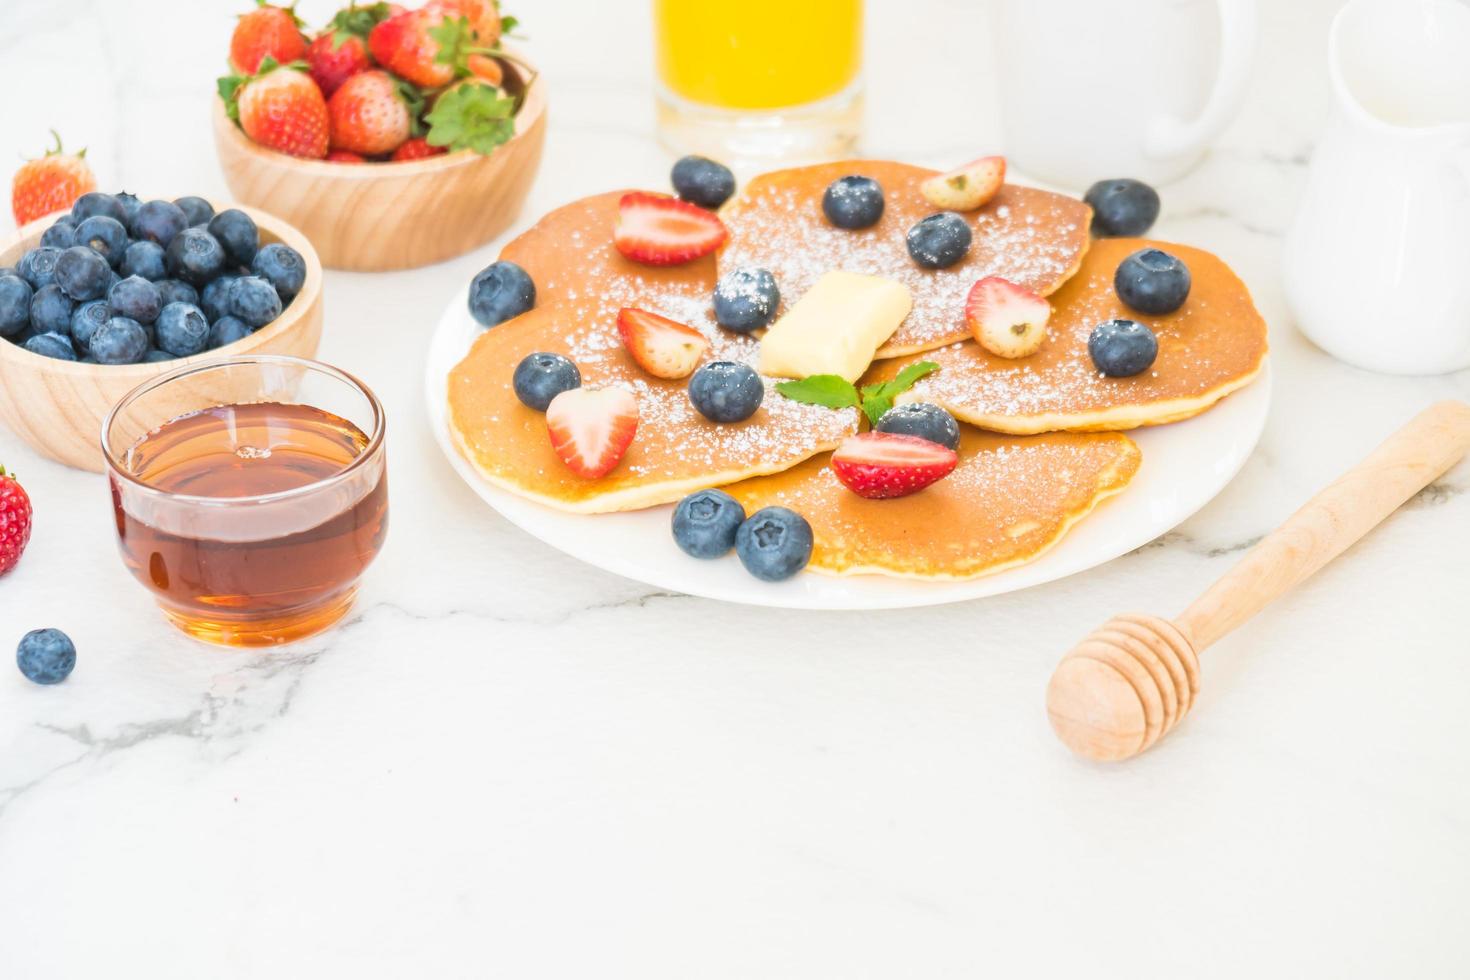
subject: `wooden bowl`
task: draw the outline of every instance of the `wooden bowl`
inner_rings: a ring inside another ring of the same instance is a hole
[[[278,218],[244,205],[211,201],[219,211],[233,206],[247,213],[258,226],[262,244],[281,242],[302,254],[307,270],[303,288],[277,319],[240,341],[191,357],[156,363],[109,366],[59,360],[35,354],[0,338],[0,420],[40,454],[76,468],[100,472],[105,464],[99,442],[102,419],[123,396],[150,378],[188,364],[222,357],[258,353],[271,353],[313,357],[318,347],[323,323],[321,263],[308,238]],[[39,244],[42,233],[60,216],[59,212],[26,225],[0,253],[0,267],[15,265],[25,251]]]
[[[481,246],[507,229],[516,218],[533,183],[545,142],[546,112],[544,79],[524,88],[525,100],[516,117],[515,135],[486,157],[469,149],[418,161],[356,164],[300,159],[262,147],[251,141],[227,115],[221,100],[215,99],[214,130],[218,157],[228,186],[237,199],[280,215],[314,242],[325,267],[344,270],[375,271],[407,269],[443,261]],[[507,67],[507,80],[515,69]]]

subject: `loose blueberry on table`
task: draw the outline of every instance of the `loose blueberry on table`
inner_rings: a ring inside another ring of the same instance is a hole
[[[881,219],[885,204],[884,193],[880,184],[872,178],[859,175],[849,175],[836,180],[827,187],[822,198],[822,207],[824,214],[833,225],[844,229],[855,230],[871,227]]]
[[[1123,260],[1116,271],[1114,281],[1115,290],[1122,301],[1135,310],[1149,315],[1165,315],[1178,310],[1186,300],[1191,287],[1191,275],[1184,263],[1176,257],[1156,248],[1146,248],[1133,253]]]
[[[37,684],[50,685],[59,683],[66,679],[74,669],[76,661],[76,649],[70,638],[62,631],[52,628],[28,631],[18,644],[16,657],[19,669],[26,678]]]

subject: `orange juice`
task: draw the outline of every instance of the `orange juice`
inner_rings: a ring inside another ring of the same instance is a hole
[[[655,43],[659,76],[672,95],[693,103],[733,110],[769,110],[814,103],[843,93],[858,77],[862,54],[862,0],[654,0]]]

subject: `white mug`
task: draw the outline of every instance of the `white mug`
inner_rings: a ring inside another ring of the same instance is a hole
[[[1308,180],[1285,250],[1285,292],[1302,332],[1330,354],[1361,368],[1399,374],[1441,373],[1470,366],[1470,57],[1470,8],[1454,0],[1354,0],[1337,13],[1329,39],[1329,71],[1333,101],[1328,128],[1314,150]]]
[[[1099,179],[1131,177],[1159,186],[1182,176],[1198,163],[1210,141],[1230,122],[1239,107],[1247,85],[1257,36],[1255,0],[994,0],[991,23],[1007,161],[1024,174],[1080,191]]]

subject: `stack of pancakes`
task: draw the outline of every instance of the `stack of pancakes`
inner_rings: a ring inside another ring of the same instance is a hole
[[[612,244],[621,192],[590,197],[555,210],[505,248],[501,257],[522,266],[537,284],[537,307],[482,334],[449,377],[449,424],[460,450],[489,482],[551,506],[584,514],[636,509],[674,502],[696,489],[721,485],[751,511],[770,504],[787,505],[807,518],[816,533],[811,569],[838,574],[875,573],[934,579],[970,578],[1028,561],[1047,549],[1103,499],[1124,489],[1140,465],[1139,449],[1121,430],[1179,420],[1203,411],[1259,374],[1266,354],[1266,328],[1244,285],[1218,258],[1197,249],[1137,239],[1089,239],[1090,208],[1070,197],[1008,184],[986,206],[962,215],[974,228],[973,245],[964,260],[944,270],[923,270],[907,255],[905,231],[932,210],[918,186],[935,172],[888,161],[849,161],[773,172],[754,179],[721,213],[731,237],[719,254],[676,267],[646,267],[624,258]],[[744,265],[773,272],[787,310],[828,270],[838,269],[899,279],[912,291],[914,306],[861,383],[883,380],[911,361],[929,359],[942,366],[902,398],[939,404],[965,423],[957,470],[917,495],[890,500],[864,500],[841,487],[826,464],[827,453],[859,428],[859,411],[799,404],[776,393],[770,378],[762,407],[745,422],[725,426],[707,421],[689,403],[685,380],[660,380],[644,373],[622,347],[615,324],[619,308],[638,307],[696,327],[713,342],[706,359],[758,363],[759,339],[717,327],[710,298],[720,273]],[[543,415],[520,404],[512,388],[512,372],[525,354],[559,352],[577,363],[585,387],[624,386],[636,393],[641,414],[637,436],[618,467],[600,480],[575,477],[551,450]],[[1041,351],[1017,361],[995,357],[969,339],[963,302],[975,280],[996,274],[1049,297],[1053,312]],[[1162,317],[1138,317],[1113,292],[1113,273],[1124,256],[1155,244],[1180,258],[1191,269],[1192,289],[1182,309]],[[1087,355],[1087,337],[1095,325],[1114,316],[1141,319],[1157,334],[1160,353],[1150,369],[1133,378],[1102,378]],[[832,181],[849,173],[873,177],[883,186],[887,202],[880,222],[865,230],[830,226],[821,210],[822,193]]]

